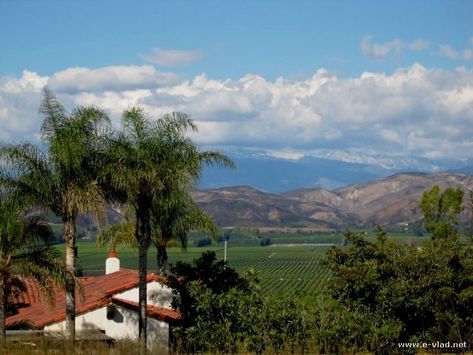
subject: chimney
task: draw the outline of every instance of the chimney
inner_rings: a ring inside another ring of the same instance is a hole
[[[120,260],[117,258],[116,251],[112,249],[109,252],[107,260],[106,258],[105,274],[109,274],[120,270]]]

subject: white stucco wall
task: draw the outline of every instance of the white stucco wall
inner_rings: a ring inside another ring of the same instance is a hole
[[[158,306],[166,308],[171,309],[171,304],[173,296],[172,289],[156,281],[152,281],[147,284],[147,301],[148,305]],[[137,297],[139,296],[138,287],[137,287],[115,295],[113,296],[115,297],[135,302],[138,302],[139,298]]]
[[[76,332],[89,329],[97,329],[104,330],[105,334],[116,339],[124,339],[128,338],[134,340],[138,339],[138,313],[132,310],[127,309],[120,306],[115,306],[115,311],[112,319],[107,319],[107,306],[76,316]],[[169,339],[169,324],[152,318],[148,318],[148,336],[147,343],[149,348],[156,346],[163,348],[167,348]],[[43,330],[54,332],[65,332],[65,321],[56,323],[46,326]]]

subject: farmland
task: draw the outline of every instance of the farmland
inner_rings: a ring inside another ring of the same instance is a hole
[[[267,247],[253,246],[237,246],[228,248],[228,261],[230,266],[235,268],[242,276],[249,269],[257,270],[263,292],[268,293],[278,293],[287,291],[304,292],[320,292],[324,281],[328,276],[328,271],[322,264],[323,256],[329,247],[325,246],[312,247],[308,246],[271,246]],[[78,263],[83,270],[103,270],[106,256],[106,249],[97,249],[93,241],[80,241],[78,245],[79,254]],[[172,264],[178,261],[190,262],[194,259],[199,257],[204,250],[215,250],[218,258],[223,259],[222,244],[205,248],[189,247],[186,252],[176,247],[168,249],[169,261]],[[120,248],[117,252],[121,262],[121,267],[128,268],[137,268],[137,251],[131,248]],[[149,270],[156,270],[155,250],[150,247],[149,258]],[[63,252],[63,245],[57,245],[58,249]]]
[[[329,247],[325,246],[274,246],[268,247],[250,248],[236,247],[229,250],[229,264],[235,268],[238,272],[243,273],[250,268],[257,270],[261,281],[262,290],[266,293],[294,292],[299,293],[309,293],[311,294],[323,292],[323,286],[329,275],[329,271],[322,263],[325,254]]]
[[[324,255],[332,245],[340,245],[343,237],[338,233],[313,234],[303,233],[260,233],[253,231],[231,231],[231,238],[228,244],[228,251],[227,258],[230,266],[234,268],[243,276],[248,269],[253,269],[257,271],[262,290],[265,294],[288,292],[293,292],[299,294],[321,294],[324,290],[324,285],[329,276],[329,271],[323,264]],[[191,234],[187,252],[178,247],[168,248],[169,263],[174,264],[177,260],[189,262],[198,257],[206,250],[212,250],[216,252],[218,258],[223,259],[223,243],[213,244],[206,247],[193,247],[202,234]],[[83,270],[103,270],[106,256],[106,249],[98,249],[93,241],[79,241],[78,246],[78,263]],[[137,268],[137,251],[132,248],[121,248],[116,251],[121,261],[121,266],[125,268]],[[420,244],[426,237],[417,237],[400,233],[392,233],[392,238],[400,242]],[[149,254],[149,270],[156,270],[155,249],[151,246]],[[266,247],[261,247],[258,242],[263,238],[270,238],[274,244]],[[62,252],[64,251],[63,244],[58,244],[57,248]],[[374,237],[372,233],[368,233],[367,238],[372,240]]]

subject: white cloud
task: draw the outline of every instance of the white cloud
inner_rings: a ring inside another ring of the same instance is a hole
[[[235,80],[215,80],[199,74],[192,80],[162,86],[149,84],[136,73],[137,78],[121,76],[121,82],[112,90],[90,90],[91,83],[85,90],[82,81],[72,81],[67,91],[57,91],[60,100],[68,107],[92,104],[105,108],[112,115],[114,124],[118,124],[122,110],[132,105],[141,105],[154,118],[170,111],[183,111],[189,113],[198,123],[199,133],[193,137],[198,143],[223,146],[247,146],[282,152],[300,152],[326,148],[335,149],[354,149],[360,151],[384,153],[412,154],[429,157],[473,157],[473,70],[462,68],[451,70],[429,69],[417,63],[408,68],[398,70],[391,74],[366,72],[357,77],[343,78],[322,69],[315,72],[313,76],[301,79],[280,78],[270,81],[261,76],[249,74]],[[26,71],[21,78],[3,78],[0,83],[0,139],[32,139],[39,129],[40,123],[37,113],[41,88],[52,80]]]
[[[69,68],[63,71],[57,72],[49,79],[48,86],[53,90],[60,92],[103,91],[118,91],[143,88],[152,88],[175,83],[178,79],[176,75],[172,73],[166,73],[160,72],[150,65],[145,65],[141,66],[111,66],[93,69],[78,67]]]
[[[387,42],[381,44],[377,43],[372,43],[373,36],[369,35],[362,38],[361,43],[361,49],[363,54],[368,57],[372,59],[382,59],[392,52],[396,52],[399,53],[400,51],[405,49],[417,51],[422,50],[428,48],[429,44],[426,40],[422,39],[417,39],[411,42],[405,42],[397,38]]]
[[[168,50],[160,48],[153,48],[150,54],[146,55],[142,55],[141,58],[150,63],[155,64],[166,67],[170,67],[185,66],[189,65],[204,55],[201,51],[172,50]]]
[[[444,44],[445,45],[440,45],[439,48],[440,53],[452,60],[459,60],[468,61],[473,60],[473,38],[472,36],[469,40],[468,47],[460,51],[455,50],[455,49],[448,45]]]
[[[33,135],[33,131],[38,131],[42,121],[38,114],[38,110],[40,102],[40,94],[42,89],[48,81],[48,77],[41,77],[36,73],[25,70],[20,78],[9,77],[5,78],[0,78],[0,142],[9,142],[19,138],[24,139],[28,138],[37,141],[37,136]]]

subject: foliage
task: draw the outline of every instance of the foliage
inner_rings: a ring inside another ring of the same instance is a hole
[[[261,239],[260,244],[260,246],[270,246],[272,243],[270,238],[266,237],[266,238]]]
[[[193,261],[193,265],[180,263],[171,269],[173,273],[168,284],[175,289],[176,293],[173,304],[184,314],[183,323],[175,331],[180,349],[189,352],[217,352],[234,353],[242,349],[249,352],[261,353],[268,349],[279,352],[284,350],[301,351],[307,347],[310,327],[300,305],[290,298],[272,297],[265,299],[259,292],[257,277],[254,272],[249,272],[246,278],[242,278],[224,262],[217,261],[214,253],[210,252]]]
[[[201,238],[195,242],[196,247],[203,247],[208,246],[212,244],[212,240],[209,238]]]
[[[188,234],[191,229],[210,232],[212,236],[217,236],[217,228],[212,218],[197,206],[186,191],[174,188],[174,190],[153,198],[151,213],[151,242],[156,247],[157,253],[157,265],[160,275],[166,272],[168,256],[166,250],[171,241],[175,247],[179,245],[183,248],[187,250],[188,238]],[[97,240],[97,246],[102,247],[107,244],[110,250],[114,250],[118,247],[125,246],[139,247],[135,235],[135,217],[126,212],[124,223],[112,225],[99,233]],[[211,238],[203,238],[205,241],[198,241],[196,246],[206,246],[212,243]]]
[[[422,199],[420,205],[424,215],[424,222],[426,230],[432,233],[433,238],[453,236],[456,232],[456,228],[455,228],[457,216],[462,212],[464,208],[462,204],[463,198],[463,191],[459,188],[448,188],[443,192],[441,194],[439,186],[434,186],[431,190],[423,193]]]
[[[231,161],[221,153],[213,151],[200,151],[185,134],[196,131],[196,126],[187,114],[181,113],[166,114],[160,120],[151,120],[140,107],[133,107],[124,111],[122,117],[122,131],[114,132],[109,136],[107,148],[104,155],[106,163],[102,171],[100,182],[109,200],[131,205],[135,213],[135,225],[134,232],[139,254],[138,268],[139,272],[139,336],[144,346],[147,330],[146,307],[146,295],[147,253],[152,240],[152,217],[154,209],[158,215],[164,211],[155,205],[163,203],[162,196],[169,196],[170,191],[180,191],[198,180],[203,165],[232,165]],[[171,239],[173,236],[161,234],[166,239]],[[158,255],[160,246],[165,247],[165,242],[158,244]],[[161,223],[155,223],[155,227],[161,227]],[[170,203],[176,201],[171,197]]]
[[[444,237],[429,241],[419,248],[395,243],[388,240],[381,229],[375,242],[367,242],[363,236],[348,232],[345,236],[352,246],[345,249],[335,247],[328,253],[327,262],[334,276],[330,284],[332,296],[344,307],[361,313],[365,318],[378,319],[378,329],[383,329],[379,324],[392,325],[384,329],[392,331],[382,334],[383,341],[372,339],[365,341],[370,350],[388,352],[392,350],[385,346],[408,341],[467,341],[470,345],[473,338],[473,320],[471,316],[473,309],[473,250],[471,246],[463,247],[455,237]]]
[[[186,249],[188,242],[188,234],[190,230],[196,230],[208,232],[215,240],[217,237],[217,227],[213,219],[200,208],[192,199],[185,187],[175,183],[173,186],[168,186],[153,200],[152,213],[152,240],[157,249],[157,262],[161,275],[166,272],[168,258],[166,249],[167,245],[170,240],[178,240],[182,248]]]
[[[51,291],[53,282],[63,288],[67,279],[72,278],[66,271],[64,262],[59,258],[59,254],[52,246],[55,237],[48,225],[38,216],[25,216],[17,200],[5,197],[0,193],[0,338],[5,338],[5,319],[7,311],[14,312],[15,308],[8,304],[8,298],[15,297],[15,293],[24,289],[24,277],[29,277],[36,281],[43,294],[48,301],[53,302]]]
[[[421,220],[420,220],[413,222],[411,225],[412,232],[413,232],[415,236],[421,237],[424,236],[424,228],[423,224]]]
[[[66,267],[71,274],[75,273],[76,243],[76,219],[79,213],[91,213],[98,217],[105,216],[105,203],[103,192],[97,182],[97,175],[102,162],[101,137],[109,120],[103,111],[95,107],[79,107],[68,113],[48,88],[44,90],[40,110],[44,118],[41,130],[42,139],[47,145],[47,154],[33,144],[5,145],[0,146],[0,160],[2,167],[0,174],[0,184],[9,188],[12,197],[25,205],[42,207],[50,210],[61,219],[64,227],[64,238],[66,242]],[[74,340],[75,324],[75,283],[72,279],[67,281],[66,296],[66,330],[70,338]]]
[[[232,288],[246,290],[250,289],[247,281],[238,275],[235,270],[227,266],[226,262],[222,261],[218,261],[214,252],[208,251],[203,253],[198,259],[194,259],[193,263],[190,264],[178,261],[175,265],[171,267],[171,275],[169,276],[168,285],[175,290],[175,296],[173,302],[173,307],[180,310],[184,314],[183,325],[192,324],[196,307],[195,301],[192,296],[191,298],[189,284],[194,281],[200,281],[204,287],[209,288],[212,293],[219,294],[225,293]]]
[[[355,353],[373,351],[377,353],[396,353],[397,349],[397,343],[393,341],[397,339],[401,326],[400,322],[390,319],[384,319],[380,314],[372,313],[368,313],[363,309],[345,305],[333,299],[325,299],[312,307],[314,312],[312,321],[313,327],[311,330],[311,339],[312,343],[310,348],[317,349],[317,353],[325,353],[329,354],[344,353]]]

